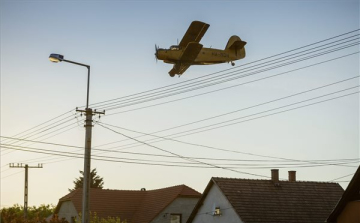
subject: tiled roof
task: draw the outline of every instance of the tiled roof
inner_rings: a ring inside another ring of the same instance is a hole
[[[343,192],[343,190],[338,183],[312,182],[306,182],[298,181],[294,182],[284,181],[279,181],[279,186],[277,186],[270,180],[235,179],[231,178],[212,178],[201,198],[195,208],[188,221],[189,223],[193,219],[210,189],[215,184],[218,186],[242,220],[246,223],[314,223],[324,222]]]
[[[341,197],[341,198],[337,204],[332,211],[327,220],[327,222],[336,222],[338,217],[342,212],[346,206],[348,202],[354,201],[356,200],[360,200],[360,166],[359,166],[345,191]]]
[[[185,185],[180,185],[171,187],[154,190],[142,191],[120,190],[90,189],[90,206],[89,208],[91,212],[96,212],[99,217],[119,217],[123,220],[127,220],[128,223],[148,223],[160,213],[167,206],[178,197],[193,197],[200,198],[201,194]],[[81,213],[82,207],[82,189],[77,189],[60,199],[55,212],[57,214],[63,201],[72,201],[77,211]]]

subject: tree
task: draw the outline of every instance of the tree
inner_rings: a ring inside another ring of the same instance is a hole
[[[102,189],[104,184],[103,179],[103,178],[97,175],[97,173],[96,168],[92,170],[90,174],[90,188],[97,188]],[[83,188],[83,171],[79,171],[82,176],[81,176],[73,181],[74,185],[74,187],[73,189],[69,189],[70,192],[79,188]]]
[[[22,222],[31,223],[44,223],[46,222],[46,218],[50,216],[53,212],[55,207],[52,205],[45,205],[43,204],[38,207],[34,206],[30,207],[28,207],[27,214],[27,218],[25,221],[24,216],[24,207],[18,204],[16,204],[11,207],[7,208],[4,208],[0,210],[1,214],[1,222],[4,223],[24,223]],[[65,221],[53,221],[53,223],[62,223]],[[56,220],[55,218],[52,219]]]

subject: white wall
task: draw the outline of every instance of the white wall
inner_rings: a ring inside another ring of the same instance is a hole
[[[58,213],[59,219],[65,218],[69,223],[73,223],[71,221],[71,217],[78,217],[78,214],[72,202],[70,201],[67,201],[63,202],[60,208]]]
[[[200,198],[183,198],[179,197],[181,198],[177,198],[160,213],[151,223],[170,223],[170,215],[171,213],[176,214],[182,214],[182,219],[181,223],[186,223],[190,215],[199,199]]]
[[[216,184],[213,184],[205,199],[204,199],[203,204],[199,209],[192,223],[243,223],[238,215],[232,207],[232,206],[227,199],[223,194]],[[220,207],[221,212],[221,216],[213,216],[212,213],[215,207]]]

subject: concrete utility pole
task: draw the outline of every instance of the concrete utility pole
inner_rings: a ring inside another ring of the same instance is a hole
[[[90,213],[89,206],[89,195],[90,185],[91,157],[91,153],[92,131],[92,127],[93,127],[92,123],[93,121],[92,116],[96,114],[104,114],[104,112],[100,112],[94,111],[93,112],[91,108],[85,108],[87,109],[83,110],[76,109],[77,112],[81,112],[85,113],[86,117],[85,124],[84,126],[86,131],[85,134],[85,152],[84,163],[83,190],[82,211],[82,222],[85,223],[89,223],[89,211]]]
[[[91,149],[92,134],[92,130],[93,124],[92,126],[93,119],[92,121],[92,116],[98,114],[105,114],[105,111],[102,112],[94,111],[89,107],[89,96],[90,74],[90,66],[88,65],[64,59],[64,56],[59,54],[51,54],[49,58],[51,62],[62,62],[62,61],[70,63],[77,65],[86,67],[88,71],[87,86],[87,93],[86,106],[85,110],[79,110],[77,107],[75,111],[85,113],[86,117],[85,124],[84,126],[86,131],[85,136],[85,145],[84,166],[83,189],[82,210],[82,223],[89,223],[89,197],[90,183]]]
[[[25,168],[25,178],[24,195],[24,218],[27,219],[28,200],[28,168],[43,168],[42,164],[38,164],[38,166],[28,166],[28,164],[23,165],[22,162],[20,165],[19,162],[16,166],[14,163],[11,163],[9,164],[10,168]]]

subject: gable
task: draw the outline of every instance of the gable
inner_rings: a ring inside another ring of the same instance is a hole
[[[170,223],[171,215],[172,214],[180,214],[181,216],[181,222],[185,223],[188,219],[193,209],[198,201],[200,197],[178,197],[173,201],[163,210],[150,222],[153,223]]]
[[[220,189],[216,184],[212,184],[208,191],[206,196],[201,202],[201,207],[198,207],[197,213],[193,217],[192,223],[201,223],[205,222],[212,223],[243,223],[237,213],[234,209],[229,201],[224,195]],[[218,207],[220,208],[221,216],[214,215],[214,210]]]

